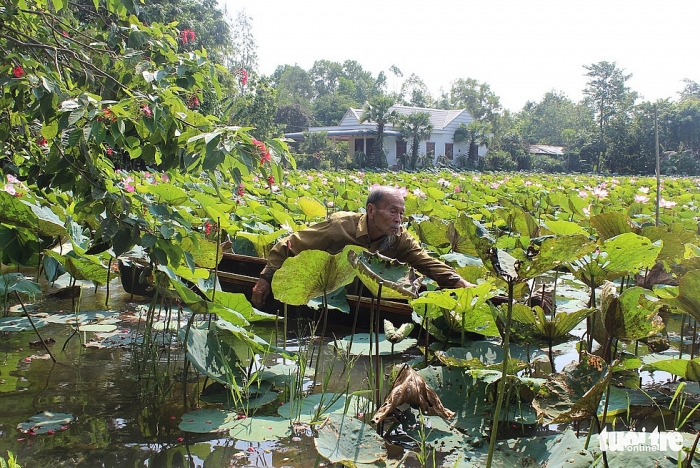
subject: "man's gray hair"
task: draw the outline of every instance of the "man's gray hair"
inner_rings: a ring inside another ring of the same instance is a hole
[[[397,188],[389,186],[378,186],[371,189],[366,201],[366,207],[370,204],[376,205],[381,202],[385,195],[392,193],[396,193],[398,190]]]

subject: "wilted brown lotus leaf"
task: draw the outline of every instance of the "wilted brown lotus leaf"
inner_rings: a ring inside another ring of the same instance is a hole
[[[422,412],[429,415],[436,415],[446,419],[452,419],[455,415],[455,413],[444,407],[441,401],[433,389],[429,387],[423,377],[408,365],[404,365],[394,383],[393,388],[383,404],[375,414],[371,421],[373,424],[379,424],[397,408],[404,404],[408,404],[414,408],[418,408]]]

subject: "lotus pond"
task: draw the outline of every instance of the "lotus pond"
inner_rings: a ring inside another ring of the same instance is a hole
[[[697,179],[665,180],[658,216],[652,203],[655,182],[649,179],[555,178],[539,182],[521,175],[440,173],[431,174],[288,174],[281,187],[248,179],[245,195],[188,176],[186,192],[175,183],[137,186],[130,203],[144,205],[143,224],[154,227],[136,243],[142,250],[118,253],[125,262],[145,256],[152,299],[131,297],[111,275],[115,251],[91,249],[90,232],[55,210],[2,195],[7,217],[16,216],[14,236],[6,244],[5,263],[42,264],[42,271],[3,269],[3,316],[0,320],[0,458],[9,449],[26,466],[395,466],[479,467],[484,466],[697,466],[695,427],[700,399],[696,322],[700,315],[700,249]],[[274,298],[291,307],[314,306],[310,318],[287,320],[253,308],[243,294],[222,290],[215,273],[223,249],[262,256],[280,236],[339,209],[358,210],[368,186],[380,181],[406,188],[407,226],[433,254],[452,264],[475,288],[441,291],[406,266],[349,247],[336,255],[310,250],[288,260],[272,281]],[[338,324],[329,313],[354,315],[344,300],[344,287],[355,281],[373,297],[408,302],[413,314],[398,318],[373,309],[368,331]],[[639,434],[656,430],[677,442],[626,450],[609,443],[609,433]],[[39,255],[17,251],[30,229],[59,237],[70,250],[46,249]],[[70,298],[48,296],[59,289]]]

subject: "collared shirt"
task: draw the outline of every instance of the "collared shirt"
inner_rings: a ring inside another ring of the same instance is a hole
[[[408,264],[424,275],[434,280],[442,287],[453,287],[461,278],[451,267],[432,257],[423,249],[415,238],[401,226],[393,243],[386,249],[380,250],[385,237],[371,241],[369,234],[366,215],[352,212],[336,212],[329,219],[296,232],[277,243],[270,252],[267,264],[260,276],[270,282],[275,271],[281,267],[285,259],[302,251],[313,249],[325,251],[333,255],[339,253],[346,245],[356,245]]]

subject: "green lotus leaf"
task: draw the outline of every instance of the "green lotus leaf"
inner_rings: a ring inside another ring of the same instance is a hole
[[[493,268],[497,275],[501,277],[507,282],[513,282],[518,280],[519,276],[519,270],[521,263],[518,259],[514,257],[504,250],[493,247],[490,251],[490,258]]]
[[[544,226],[548,229],[554,234],[558,236],[566,236],[583,235],[588,236],[588,232],[584,229],[583,229],[579,223],[563,220],[551,220],[544,220]]]
[[[347,253],[349,261],[356,271],[358,276],[366,288],[377,298],[379,291],[379,283],[383,283],[381,299],[412,299],[417,297],[417,292],[420,285],[420,277],[411,266],[377,253],[359,252],[353,250]]]
[[[588,239],[586,235],[572,235],[545,239],[542,243],[537,254],[532,261],[526,268],[521,268],[519,272],[522,278],[534,278],[565,263],[575,261],[590,253],[595,250],[596,244]]]
[[[632,232],[631,222],[626,214],[618,212],[608,212],[592,216],[589,220],[590,225],[597,230],[600,241],[601,240],[606,240],[619,235]]]
[[[44,253],[52,257],[58,261],[74,279],[92,281],[98,284],[103,285],[107,283],[108,272],[106,266],[101,263],[99,257],[86,255],[79,257],[68,255],[63,256],[53,251],[45,250]]]
[[[588,468],[594,465],[595,459],[591,452],[584,448],[584,441],[578,439],[574,431],[567,429],[564,433],[550,436],[544,436],[528,438],[524,437],[498,441],[495,448],[491,465],[496,468],[501,468],[521,466],[545,466],[549,468]],[[488,456],[486,446],[475,455],[469,451],[465,453],[461,452],[448,456],[446,460],[451,468],[478,468],[486,465]],[[656,466],[654,465],[637,465],[628,466]]]
[[[596,309],[583,309],[573,312],[558,312],[555,316],[554,320],[550,320],[541,307],[537,306],[531,308],[522,304],[514,304],[513,309],[513,320],[526,324],[531,325],[530,332],[544,339],[555,341],[560,338],[564,337],[588,316],[595,312]]]
[[[347,301],[347,292],[345,287],[341,287],[327,295],[328,309],[339,310],[345,313],[350,313],[350,307]],[[323,306],[323,295],[310,300],[307,304],[308,307],[317,310],[321,309]]]
[[[238,413],[234,411],[229,411],[221,409],[202,409],[186,413],[182,415],[180,424],[178,425],[179,429],[186,432],[201,433],[214,433],[229,430],[235,426],[240,420],[237,419]]]
[[[296,201],[299,207],[306,217],[310,218],[323,217],[327,216],[327,210],[321,203],[314,199],[307,197],[301,197]]]
[[[692,316],[697,320],[700,320],[700,269],[686,273],[680,280],[678,290],[678,295],[672,299],[666,299],[664,302],[679,308],[684,312]]]
[[[595,252],[588,255],[579,260],[570,263],[575,276],[590,287],[599,287],[606,279],[610,280],[638,272],[645,268],[652,268],[662,246],[634,233],[625,233],[609,239],[605,240],[600,248],[600,253]]]
[[[54,432],[60,430],[70,423],[74,421],[75,417],[71,414],[67,413],[55,413],[47,411],[44,411],[33,416],[27,421],[18,424],[17,429],[24,433],[32,432],[36,435],[46,434],[50,432]]]
[[[332,463],[339,463],[355,465],[359,463],[372,463],[383,460],[388,457],[385,447],[384,439],[378,435],[373,427],[345,414],[331,414],[318,429],[318,435],[314,440],[318,453]]]
[[[434,248],[443,248],[449,246],[448,231],[449,226],[443,221],[439,219],[432,219],[414,224],[414,226],[421,242],[426,244]]]
[[[489,249],[495,242],[495,240],[484,226],[474,219],[464,213],[460,213],[454,224],[454,231],[450,230],[450,237],[453,251],[479,257],[485,263],[489,259],[487,253]]]
[[[223,248],[218,248],[218,258],[217,255],[217,243],[209,240],[199,235],[196,241],[196,245],[192,238],[188,237],[183,239],[181,245],[182,249],[188,252],[193,252],[194,261],[196,265],[205,268],[213,269],[220,263],[223,256]]]
[[[235,293],[223,291],[217,291],[213,301],[222,306],[235,312],[241,316],[247,321],[251,323],[266,320],[275,320],[276,315],[263,312],[254,308],[243,293]],[[240,326],[246,323],[238,323],[230,320],[229,314],[225,314],[220,317]]]
[[[346,404],[346,398],[344,394],[322,393],[307,396],[299,400],[287,402],[282,405],[278,408],[278,414],[284,418],[305,423],[310,423],[315,421],[325,415],[338,412],[343,412]]]
[[[293,257],[287,258],[280,269],[275,274],[272,281],[272,291],[276,299],[284,303],[292,305],[306,305],[310,300],[333,291],[352,282],[356,275],[355,270],[348,260],[348,253],[356,246],[347,246],[335,256],[321,250],[306,250]]]
[[[23,274],[14,272],[16,273],[6,273],[0,275],[0,292],[4,297],[11,293],[16,292],[28,295],[31,299],[42,293],[41,286],[37,283],[26,279]]]
[[[221,338],[216,330],[199,329],[195,327],[191,327],[187,335],[187,357],[196,369],[209,377],[215,381],[225,385],[229,385],[236,380],[236,376],[240,374],[239,368],[240,362],[233,348]],[[179,330],[181,339],[184,338],[185,330],[184,328]]]
[[[620,340],[633,341],[653,336],[664,328],[662,320],[656,313],[662,302],[649,298],[649,290],[639,287],[627,288],[618,298],[613,298],[604,315],[604,323],[607,334]]]
[[[641,230],[640,234],[648,238],[653,242],[661,241],[663,245],[657,259],[663,261],[673,264],[683,259],[685,254],[685,242],[687,241],[681,233],[670,231],[664,228],[653,226],[648,226]]]
[[[274,440],[291,436],[291,432],[290,421],[285,419],[271,416],[255,416],[239,420],[229,431],[230,437],[236,440],[240,440],[252,442],[260,442],[268,440]]]
[[[297,356],[292,352],[287,350],[270,344],[259,336],[252,332],[240,326],[235,325],[228,321],[224,320],[219,320],[214,324],[221,330],[225,330],[231,333],[237,339],[245,344],[246,349],[258,354],[266,355],[272,352],[279,354],[284,358],[296,360]]]
[[[374,334],[370,336],[368,333],[356,333],[353,339],[353,343],[349,353],[352,355],[369,355],[370,345],[372,348],[372,352],[376,354],[375,341],[376,336]],[[393,350],[394,353],[401,353],[409,349],[417,344],[416,340],[412,338],[407,338],[396,344],[391,343],[383,334],[379,334],[379,355],[391,355]],[[331,345],[335,346],[342,351],[346,350],[350,342],[350,336],[346,336],[345,338],[332,342]]]
[[[656,361],[645,365],[644,370],[655,370],[664,371],[688,380],[696,381],[696,382],[700,381],[700,358],[688,359],[678,358],[680,359],[669,359]]]
[[[241,238],[251,243],[255,250],[257,256],[262,257],[266,257],[269,250],[280,238],[289,233],[284,228],[273,232],[266,233],[262,232],[240,232],[236,233],[236,239]],[[238,249],[236,249],[237,253]]]

